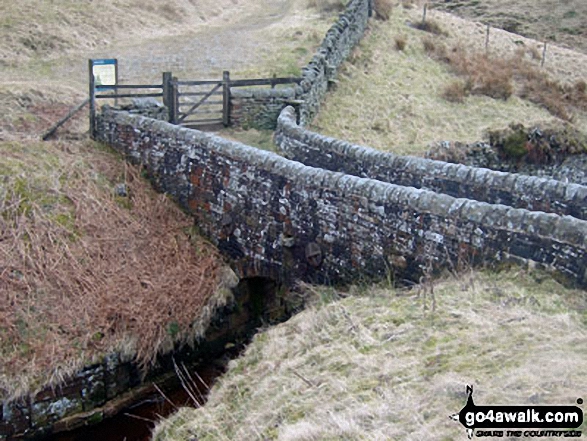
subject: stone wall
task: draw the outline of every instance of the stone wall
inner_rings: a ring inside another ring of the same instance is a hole
[[[350,0],[345,10],[327,33],[321,45],[307,66],[302,69],[302,80],[298,86],[282,89],[275,89],[231,88],[231,125],[238,127],[275,130],[278,113],[285,107],[295,102],[299,104],[300,121],[304,124],[310,122],[317,113],[330,83],[335,77],[339,67],[362,37],[367,26],[368,20],[372,13],[371,0]]]
[[[304,101],[300,108],[300,121],[302,125],[310,123],[319,110],[320,104],[324,98],[330,82],[335,77],[339,67],[348,56],[354,47],[361,39],[367,26],[368,20],[372,13],[372,7],[371,0],[350,0],[345,10],[327,33],[319,49],[307,66],[303,69],[302,74],[303,79],[297,89],[297,97]]]
[[[485,203],[309,167],[274,154],[220,138],[213,135],[123,113],[107,112],[98,116],[98,138],[124,153],[130,159],[145,166],[156,187],[172,196],[187,211],[193,215],[200,229],[229,259],[240,276],[271,275],[287,282],[300,279],[321,283],[349,282],[359,277],[381,277],[391,269],[400,277],[417,279],[426,267],[438,268],[463,262],[516,260],[541,264],[556,270],[570,280],[585,285],[587,262],[587,222],[573,218]]]
[[[562,152],[558,153],[554,158],[550,158],[542,163],[526,156],[519,158],[513,158],[503,153],[503,148],[481,141],[467,144],[456,141],[441,141],[433,143],[426,156],[431,159],[436,159],[458,163],[474,167],[480,167],[510,173],[519,173],[553,179],[587,186],[587,153],[570,152],[567,146],[561,147]],[[557,140],[552,138],[546,138],[546,147],[553,150],[560,145]],[[535,135],[537,129],[533,128],[528,134],[528,139]],[[577,146],[587,146],[587,141],[578,141]],[[529,146],[533,145],[529,142]]]
[[[410,156],[400,156],[349,143],[305,130],[296,123],[296,112],[291,106],[283,110],[279,118],[275,138],[276,143],[288,158],[301,162],[307,165],[402,185],[428,189],[456,197],[462,197],[495,204],[502,204],[517,208],[555,213],[562,215],[570,215],[583,220],[587,219],[587,187],[570,183],[565,183],[556,180],[502,172]]]
[[[245,129],[252,128],[270,130],[274,130],[278,116],[283,108],[295,102],[296,98],[296,91],[293,87],[276,89],[260,88],[238,88],[232,87],[230,93],[230,116],[231,126],[244,128]]]
[[[120,105],[120,106],[114,110],[123,110],[133,114],[141,115],[150,118],[167,121],[169,120],[169,109],[154,98],[133,98],[130,103]]]

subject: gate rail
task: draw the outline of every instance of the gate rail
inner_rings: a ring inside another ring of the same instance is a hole
[[[171,123],[190,127],[206,124],[221,124],[226,127],[230,125],[230,89],[234,87],[269,86],[274,89],[277,85],[290,84],[300,84],[303,78],[295,77],[247,79],[231,80],[229,71],[224,71],[222,79],[216,80],[180,80],[169,72],[163,72],[161,84],[136,84],[108,86],[108,91],[96,89],[93,77],[90,73],[89,95],[90,113],[90,133],[93,138],[95,133],[96,99],[145,98],[160,98],[169,111],[168,121]],[[199,115],[208,116],[217,114],[219,118],[203,118],[189,119],[190,116]],[[222,100],[213,98],[222,96]]]

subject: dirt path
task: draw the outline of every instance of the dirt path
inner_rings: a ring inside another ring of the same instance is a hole
[[[303,19],[301,12],[303,8],[292,0],[258,0],[254,2],[240,1],[232,8],[209,22],[194,24],[193,28],[179,35],[137,39],[126,42],[118,42],[96,50],[76,52],[61,58],[47,62],[31,62],[20,76],[27,80],[39,79],[39,75],[48,80],[67,80],[70,84],[83,85],[87,82],[87,58],[119,58],[120,81],[160,81],[162,71],[169,71],[182,76],[217,77],[225,70],[244,72],[251,70],[262,60],[280,27],[286,27]]]
[[[126,41],[119,40],[100,48],[87,50],[77,50],[56,58],[38,58],[17,66],[0,68],[0,103],[6,111],[0,118],[0,139],[17,139],[29,136],[36,137],[67,112],[68,107],[80,102],[87,94],[87,59],[92,58],[118,58],[121,83],[160,83],[162,71],[171,71],[181,79],[220,78],[223,70],[229,70],[233,78],[268,76],[273,69],[289,63],[300,66],[299,54],[311,54],[319,40],[314,41],[312,35],[322,35],[330,24],[315,11],[306,7],[306,3],[292,0],[259,0],[253,1],[233,0],[231,7],[206,21],[184,23],[175,31],[167,28],[147,29],[143,37],[131,37]]]
[[[266,29],[283,20],[291,9],[293,0],[264,0],[242,8],[242,11],[214,25],[202,27],[189,34],[179,37],[153,40],[146,44],[139,42],[119,48],[117,52],[123,71],[123,78],[159,79],[162,71],[167,70],[186,76],[219,76],[223,70],[242,71],[259,62],[263,53],[263,47],[271,37]]]

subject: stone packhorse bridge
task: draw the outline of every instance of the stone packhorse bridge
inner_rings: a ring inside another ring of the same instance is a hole
[[[229,259],[240,278],[267,277],[286,284],[298,279],[321,283],[345,283],[360,277],[381,277],[392,271],[398,277],[417,281],[425,271],[459,263],[516,261],[553,269],[570,281],[587,286],[587,187],[556,181],[380,152],[306,131],[303,126],[313,119],[336,72],[365,31],[373,6],[371,0],[351,0],[302,74],[302,80],[297,87],[249,93],[240,91],[231,97],[232,112],[246,112],[237,120],[246,120],[248,126],[265,125],[270,116],[276,123],[275,141],[286,157],[153,119],[107,109],[96,118],[96,137],[123,152],[131,160],[144,166],[158,189],[169,194],[187,211],[193,215],[199,228]],[[285,106],[294,99],[297,109]]]
[[[397,157],[321,136],[298,126],[293,108],[283,110],[278,122],[276,141],[287,154],[310,164],[378,178],[378,180],[313,167],[213,135],[122,112],[105,111],[98,118],[98,138],[123,152],[131,161],[144,165],[158,189],[169,194],[187,211],[192,214],[204,235],[212,240],[228,258],[241,278],[261,276],[288,283],[298,279],[319,283],[344,283],[360,277],[381,278],[390,270],[400,277],[416,281],[426,269],[483,261],[516,261],[553,269],[570,281],[587,286],[587,222],[585,218],[587,187],[545,179],[520,176],[414,158]]]
[[[397,278],[416,281],[430,270],[473,263],[512,261],[553,270],[568,282],[587,287],[587,187],[546,179],[511,174],[380,152],[310,132],[303,127],[314,117],[338,68],[364,33],[372,8],[372,0],[351,0],[304,71],[299,85],[293,88],[257,91],[231,91],[231,112],[240,125],[276,127],[275,140],[285,157],[211,135],[131,113],[105,109],[96,117],[95,136],[146,169],[156,187],[172,196],[183,209],[192,214],[201,232],[219,247],[241,279],[248,279],[248,288],[236,296],[238,305],[217,313],[218,324],[212,323],[196,354],[216,352],[239,335],[245,335],[258,324],[252,318],[260,300],[268,311],[282,316],[288,307],[275,293],[275,283],[290,284],[299,279],[319,283],[344,283],[366,278],[381,278],[392,272]],[[115,355],[81,371],[57,392],[49,387],[16,403],[5,403],[0,410],[0,440],[53,430],[54,425],[84,424],[107,413],[101,406],[142,382],[132,361],[123,363]],[[296,109],[285,106],[296,101]],[[80,408],[86,413],[78,418]]]

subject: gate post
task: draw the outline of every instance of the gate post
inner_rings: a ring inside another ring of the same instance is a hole
[[[95,139],[96,132],[95,121],[96,112],[95,95],[95,79],[93,73],[93,60],[90,59],[88,63],[89,79],[89,104],[90,108],[89,117],[89,131],[91,139]]]
[[[163,72],[162,77],[163,105],[167,107],[168,111],[168,122],[173,123],[173,104],[172,106],[173,101],[172,86],[172,72]]]
[[[164,105],[168,108],[168,119],[169,123],[173,124],[177,124],[178,102],[177,83],[177,78],[172,76],[172,72],[163,72],[162,87],[163,85],[163,101]]]
[[[224,71],[223,74],[223,123],[224,127],[228,127],[230,123],[230,78],[229,71]]]

